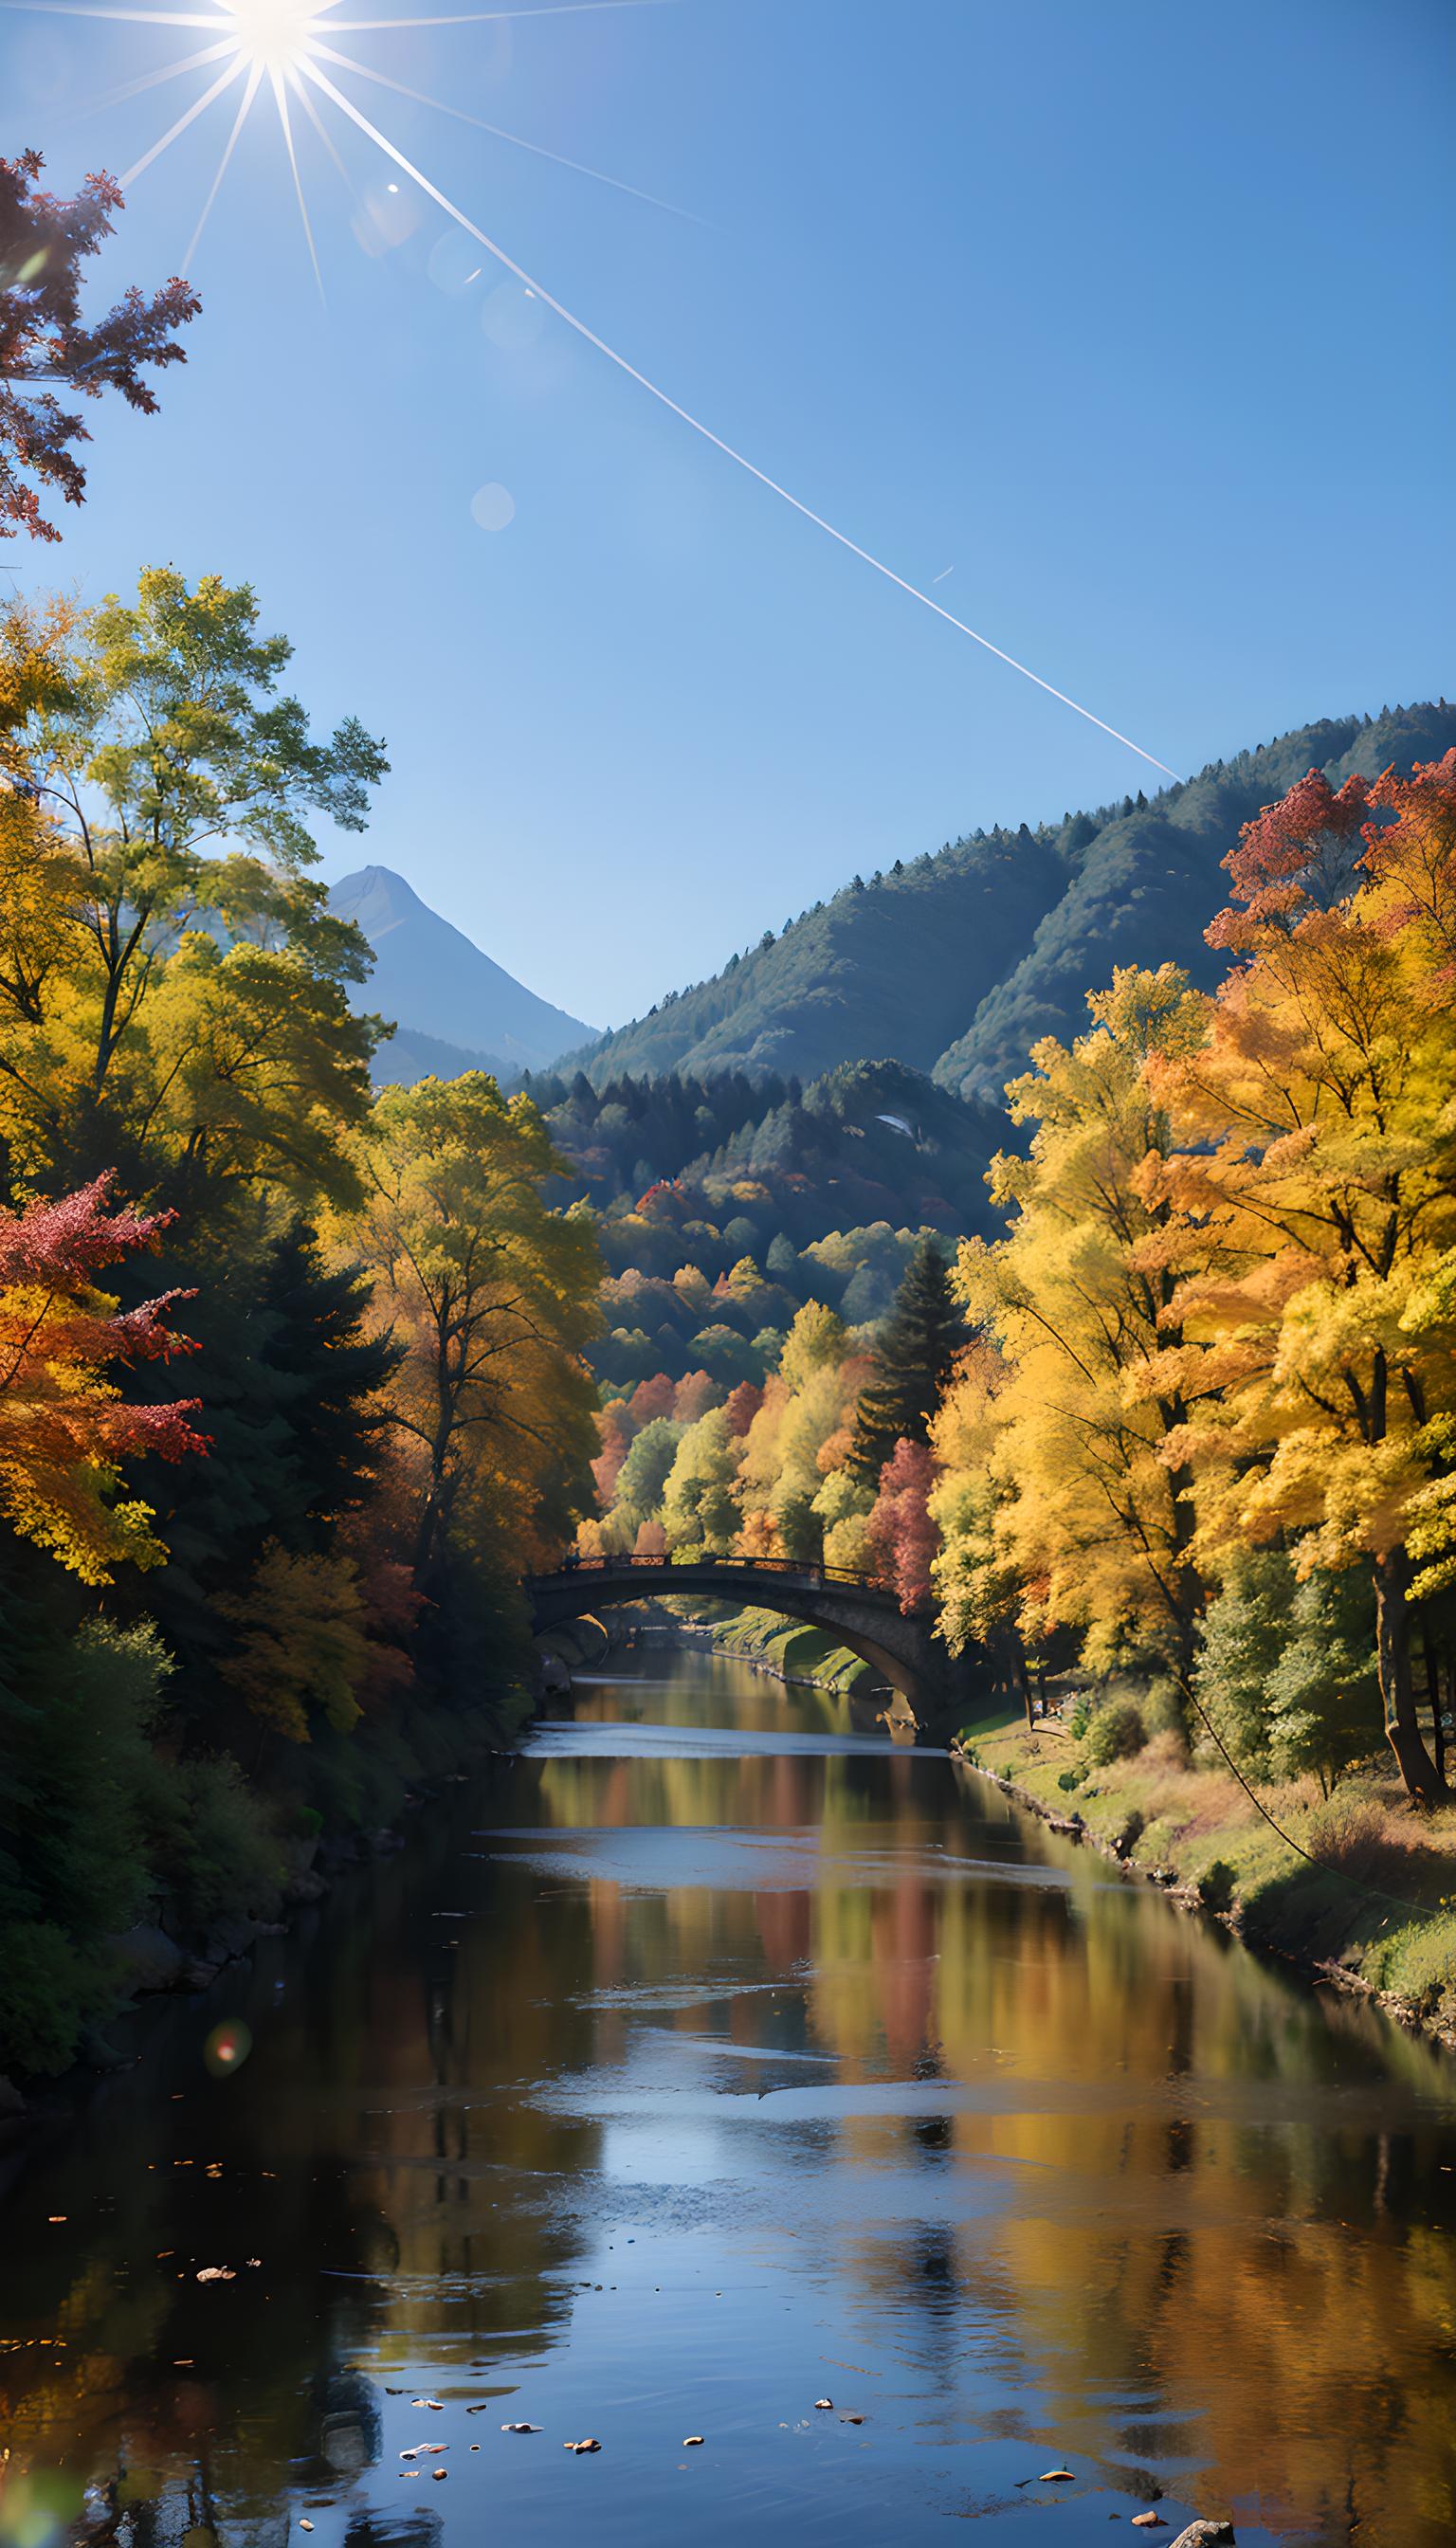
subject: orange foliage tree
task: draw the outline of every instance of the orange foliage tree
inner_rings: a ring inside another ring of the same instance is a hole
[[[190,1421],[198,1403],[129,1406],[110,1375],[114,1366],[161,1360],[190,1349],[190,1340],[170,1328],[166,1315],[180,1295],[171,1292],[127,1311],[95,1286],[98,1274],[151,1246],[172,1216],[142,1216],[110,1208],[110,1178],[104,1176],[56,1203],[35,1202],[19,1216],[0,1215],[0,1503],[12,1527],[92,1586],[109,1583],[118,1562],[155,1566],[167,1553],[152,1533],[150,1507],[118,1496],[123,1461],[150,1454],[174,1461],[208,1447]]]

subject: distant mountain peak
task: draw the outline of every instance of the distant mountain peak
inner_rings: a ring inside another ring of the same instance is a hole
[[[384,864],[370,864],[350,873],[330,888],[330,907],[359,926],[375,951],[375,971],[354,995],[358,1006],[391,1017],[401,1028],[438,1047],[460,1047],[462,1068],[489,1054],[513,1070],[545,1069],[563,1053],[594,1041],[596,1031],[529,990],[420,897],[408,878]],[[388,1046],[380,1058],[388,1067]]]

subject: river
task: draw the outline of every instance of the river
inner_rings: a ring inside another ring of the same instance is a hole
[[[948,1760],[855,1731],[844,1701],[683,1654],[621,1660],[514,1762],[417,1812],[405,1851],[343,1878],[326,1902],[197,2000],[156,2004],[118,2039],[144,2048],[19,2178],[0,2217],[0,2392],[10,2484],[0,2523],[5,2548],[46,2548],[87,2488],[106,2487],[123,2548],[287,2541],[312,2523],[315,2548],[559,2548],[940,2541],[960,2521],[981,2541],[1084,2547],[1156,2502],[1168,2540],[1195,2513],[1233,2515],[1239,2539],[1432,2548],[1456,2526],[1456,2070],[1359,2003],[1305,1985],[1054,1837]],[[215,2074],[204,2048],[221,2024],[250,2055]]]

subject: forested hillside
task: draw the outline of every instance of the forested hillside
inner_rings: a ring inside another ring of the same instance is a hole
[[[1058,903],[1039,924],[1030,952],[979,1005],[963,1033],[935,1063],[935,1076],[949,1087],[995,1101],[1044,1034],[1072,1038],[1083,1031],[1087,988],[1105,983],[1119,966],[1176,962],[1200,988],[1213,989],[1225,967],[1203,933],[1228,896],[1224,862],[1237,843],[1240,829],[1317,767],[1336,789],[1353,774],[1372,779],[1391,765],[1405,777],[1418,762],[1439,760],[1456,740],[1456,708],[1443,702],[1382,711],[1378,718],[1324,721],[1206,769],[1182,787],[1170,787],[1149,804],[1136,803],[1103,824],[1074,854],[1075,871]]]
[[[707,1079],[623,1077],[596,1091],[583,1072],[569,1084],[547,1074],[526,1085],[573,1175],[555,1182],[552,1197],[569,1211],[595,1213],[605,1267],[601,1330],[588,1351],[605,1393],[629,1393],[642,1381],[762,1384],[801,1304],[829,1302],[855,1324],[874,1320],[885,1313],[919,1231],[993,1233],[1000,1227],[984,1178],[1005,1119],[938,1088],[925,1074],[886,1063],[846,1067],[809,1086],[734,1073]]]
[[[609,1035],[579,1057],[598,1088],[625,1074],[749,1072],[817,1078],[847,1062],[891,1057],[930,1073],[956,1092],[995,1102],[1039,1036],[1080,1032],[1087,986],[1107,980],[1116,965],[1179,962],[1200,986],[1212,987],[1220,969],[1202,935],[1228,891],[1222,867],[1243,825],[1316,766],[1337,786],[1354,772],[1371,777],[1392,764],[1401,775],[1456,744],[1456,708],[1442,702],[1309,725],[1159,793],[1065,817],[1059,825],[976,835],[849,885],[695,987],[670,995],[647,1017]]]
[[[783,926],[704,984],[669,996],[647,1017],[606,1037],[580,1057],[598,1085],[623,1071],[772,1071],[814,1078],[849,1061],[892,1056],[928,1071],[976,1007],[1031,950],[1038,925],[1063,895],[1070,870],[1058,834],[1021,834],[962,841],[864,880],[857,875],[838,895]]]

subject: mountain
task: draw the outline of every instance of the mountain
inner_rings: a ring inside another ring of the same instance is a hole
[[[1030,952],[1038,925],[1065,891],[1068,870],[1051,841],[1000,837],[961,843],[864,883],[861,879],[728,965],[716,978],[663,1001],[649,1017],[605,1037],[583,1062],[597,1085],[621,1073],[683,1071],[699,1077],[740,1070],[815,1079],[845,1063],[890,1057],[928,1071],[987,995]]]
[[[1116,964],[1178,962],[1207,987],[1223,968],[1202,934],[1228,895],[1222,862],[1244,823],[1316,766],[1337,785],[1356,770],[1371,776],[1393,763],[1402,773],[1456,746],[1456,710],[1445,701],[1309,725],[1159,792],[1033,829],[977,835],[851,884],[704,983],[669,996],[647,1017],[600,1039],[580,1060],[598,1089],[623,1075],[741,1072],[817,1079],[847,1063],[892,1058],[926,1072],[959,1096],[993,1103],[1041,1035],[1072,1036],[1086,1023],[1085,992],[1108,981]]]
[[[1064,1041],[1086,1025],[1085,992],[1109,982],[1116,966],[1174,961],[1202,988],[1213,988],[1227,968],[1228,956],[1207,946],[1203,931],[1228,897],[1223,861],[1244,824],[1316,767],[1337,787],[1356,773],[1372,778],[1392,764],[1406,775],[1415,763],[1438,759],[1456,743],[1456,709],[1443,703],[1389,711],[1372,720],[1324,721],[1204,770],[1197,777],[1104,823],[1074,854],[1075,870],[1059,902],[1040,921],[1027,956],[978,1006],[965,1031],[938,1059],[935,1078],[965,1096],[997,1100],[1007,1078],[1023,1067],[1034,1042],[1049,1033]]]
[[[379,1057],[384,1075],[411,1080],[434,1068],[450,1076],[446,1063],[423,1058],[418,1068],[395,1067],[410,1059],[410,1046],[455,1048],[453,1072],[481,1065],[513,1071],[547,1066],[563,1052],[592,1039],[595,1031],[529,991],[417,896],[406,879],[387,867],[368,865],[330,887],[331,907],[357,923],[375,950],[375,970],[355,996],[359,1006],[394,1019],[403,1031]]]

